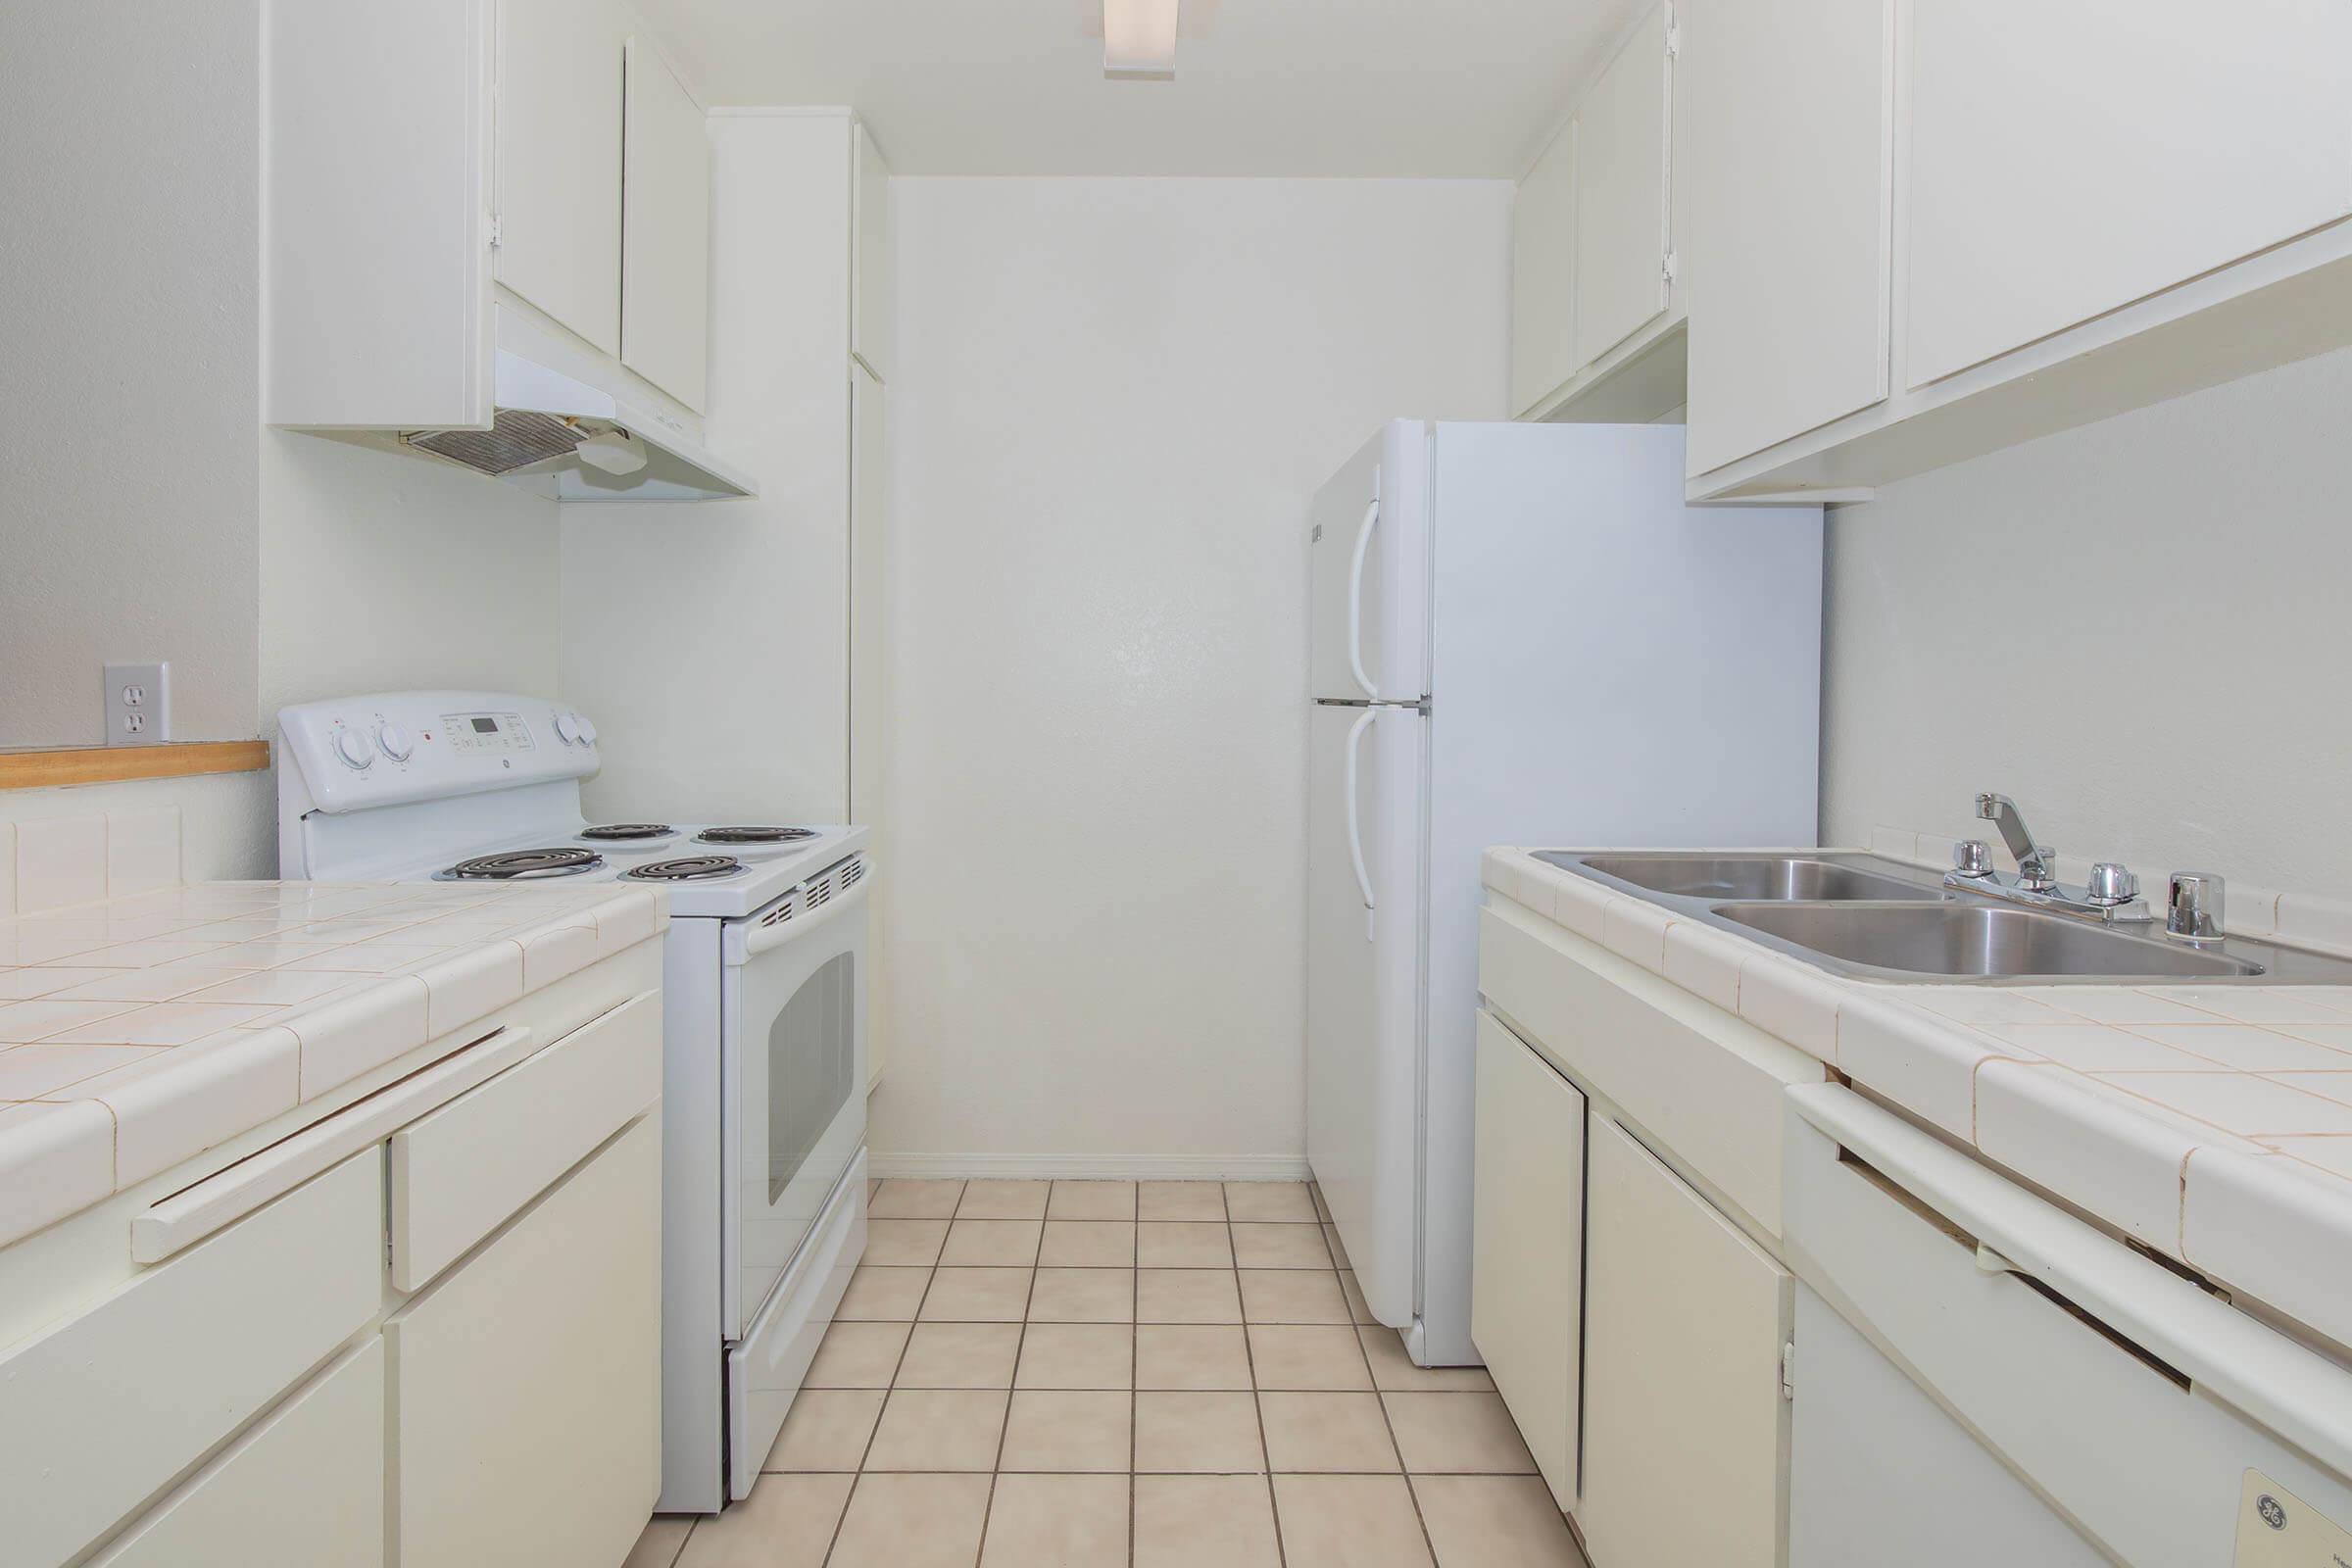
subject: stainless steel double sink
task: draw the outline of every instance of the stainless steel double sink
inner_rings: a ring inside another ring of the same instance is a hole
[[[2155,926],[2120,926],[2000,904],[1963,890],[1946,889],[1936,874],[1880,857],[1843,851],[1771,854],[1542,851],[1537,859],[1841,975],[1883,982],[2000,983],[2352,983],[2352,962],[2234,936],[2194,946],[2166,938]]]

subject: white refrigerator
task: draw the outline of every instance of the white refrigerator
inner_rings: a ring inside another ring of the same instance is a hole
[[[1684,503],[1684,435],[1680,426],[1391,422],[1316,495],[1311,519],[1309,845],[1307,909],[1307,1153],[1369,1309],[1424,1366],[1478,1362],[1469,1335],[1474,1033],[1481,851],[1491,845],[1653,847],[1816,843],[1823,523],[1819,508],[1690,507]]]

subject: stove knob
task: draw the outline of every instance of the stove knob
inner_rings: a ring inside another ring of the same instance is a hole
[[[397,722],[385,721],[377,726],[375,739],[383,754],[394,762],[405,762],[413,756],[415,745],[411,732]]]
[[[368,737],[362,731],[355,729],[344,729],[336,735],[335,750],[340,760],[348,766],[356,770],[363,770],[369,766],[374,758],[374,749]]]
[[[560,739],[566,745],[580,744],[582,739],[580,723],[576,715],[565,714],[557,718],[555,726]]]
[[[598,731],[585,714],[574,714],[580,740],[583,745],[594,745],[598,738]]]

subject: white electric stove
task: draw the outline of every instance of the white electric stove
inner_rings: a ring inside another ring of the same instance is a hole
[[[672,914],[665,945],[663,1480],[661,1512],[712,1512],[748,1494],[865,1245],[866,833],[862,828],[776,823],[592,822],[581,812],[580,781],[599,770],[597,729],[583,714],[545,700],[485,691],[381,693],[283,709],[276,756],[281,876],[309,880],[451,880],[514,886],[604,879],[665,889]]]

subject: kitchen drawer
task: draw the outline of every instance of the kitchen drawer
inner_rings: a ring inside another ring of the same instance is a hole
[[[177,1491],[131,1526],[92,1562],[88,1568],[249,1568],[263,1560],[318,1568],[379,1568],[383,1560],[385,1359],[381,1338],[371,1338],[290,1396]]]
[[[662,1000],[657,991],[642,993],[391,1136],[389,1200],[392,1280],[395,1288],[408,1293],[422,1287],[661,1097]]]
[[[373,1318],[382,1300],[382,1161],[372,1147],[166,1262],[143,1272],[98,1305],[0,1353],[0,1551],[11,1568],[54,1568],[117,1526],[319,1364]]]

